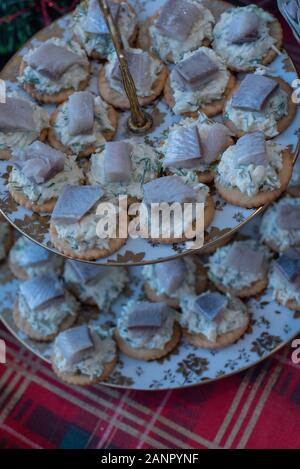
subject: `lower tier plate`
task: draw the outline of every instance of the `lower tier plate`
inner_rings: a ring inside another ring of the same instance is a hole
[[[251,324],[245,336],[234,344],[224,349],[217,351],[208,351],[196,348],[184,342],[169,356],[161,360],[150,363],[132,359],[121,354],[117,367],[105,385],[127,389],[152,390],[182,388],[218,380],[249,368],[270,356],[292,340],[300,331],[300,313],[295,313],[279,305],[273,301],[271,292],[267,290],[265,294],[258,298],[249,300],[248,305],[251,316]],[[42,359],[48,362],[51,354],[51,344],[41,344],[31,341],[22,333],[18,331],[12,319],[12,306],[15,300],[19,281],[13,278],[6,264],[2,264],[0,270],[0,292],[1,304],[0,319],[18,340]],[[106,327],[113,326],[123,304],[128,301],[128,297],[141,299],[143,295],[140,272],[141,267],[130,267],[131,281],[126,291],[114,304],[110,314],[98,313],[97,309],[88,309],[83,307],[81,321],[89,320],[93,323],[100,323]],[[252,234],[260,219],[248,224],[243,234]]]

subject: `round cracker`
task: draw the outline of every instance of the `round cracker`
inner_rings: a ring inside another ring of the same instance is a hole
[[[60,240],[57,235],[57,231],[52,223],[50,225],[50,235],[51,241],[54,247],[60,252],[68,257],[69,257],[81,260],[95,260],[107,257],[117,251],[126,243],[127,239],[109,239],[110,249],[98,248],[93,248],[82,252],[78,252],[72,249],[67,242]]]
[[[169,306],[174,309],[178,309],[180,305],[180,301],[178,298],[174,298],[170,297],[165,294],[159,296],[150,286],[146,281],[144,284],[144,288],[146,295],[150,301],[155,302],[165,302]],[[206,290],[207,284],[207,275],[206,270],[202,264],[198,262],[196,274],[196,283],[195,288],[198,295],[202,293]]]
[[[12,150],[8,149],[2,150],[0,150],[0,160],[7,160],[11,159],[12,154]],[[48,135],[48,129],[43,129],[40,134],[40,136],[36,139],[42,142],[43,142],[47,139]]]
[[[25,333],[30,339],[35,341],[42,342],[51,342],[58,334],[58,333],[63,331],[71,327],[76,321],[78,316],[78,312],[72,316],[68,315],[62,322],[59,327],[56,333],[51,334],[47,336],[43,336],[36,332],[32,327],[29,322],[25,319],[21,318],[17,301],[13,310],[13,318],[14,322],[18,329]]]
[[[109,81],[106,78],[105,69],[104,65],[100,70],[98,81],[98,86],[99,92],[103,99],[108,103],[119,109],[126,110],[130,109],[130,104],[128,99],[126,95],[122,94],[111,88]],[[164,64],[161,70],[155,81],[152,86],[152,95],[143,97],[138,97],[138,100],[141,106],[145,106],[149,104],[155,100],[162,92],[166,81],[168,76],[168,72],[167,68]]]
[[[102,133],[105,139],[108,141],[112,140],[114,137],[117,129],[119,116],[118,112],[110,105],[108,108],[108,117],[111,123],[115,130],[108,130]],[[53,128],[54,127],[50,127],[48,134],[48,140],[51,146],[56,149],[63,152],[67,155],[73,155],[74,153],[70,147],[65,146],[59,141]],[[89,156],[97,151],[96,145],[88,145],[82,150],[77,154],[78,158],[85,157]],[[54,126],[58,113],[60,109],[60,105],[52,114],[50,120],[51,126]]]
[[[85,48],[84,44],[76,34],[73,34],[74,39],[84,48],[87,55],[90,59],[95,60],[102,62],[107,61],[107,56],[102,55],[94,49],[89,54],[88,52]],[[128,41],[128,43],[131,48],[135,48],[136,43],[139,33],[139,27],[140,26],[136,25],[132,34]],[[128,4],[129,8],[130,7],[132,6]]]
[[[277,124],[278,135],[285,131],[293,121],[295,117],[297,109],[297,104],[294,103],[292,99],[292,95],[294,91],[281,77],[271,77],[279,83],[280,88],[288,94],[288,114],[278,121]],[[249,132],[244,130],[238,129],[234,122],[229,119],[226,119],[224,114],[223,119],[224,123],[231,131],[235,136],[239,138],[248,133]],[[237,84],[231,92],[228,98],[228,102],[232,96],[239,88],[239,84]],[[270,139],[274,137],[271,137],[265,135],[266,139]],[[225,105],[224,110],[225,110]]]
[[[52,94],[48,94],[37,91],[35,86],[31,84],[25,83],[21,85],[26,92],[33,98],[41,103],[48,104],[60,104],[67,100],[71,94],[72,94],[76,91],[83,91],[87,86],[89,82],[90,78],[90,65],[88,64],[83,67],[87,72],[88,74],[87,78],[83,80],[79,83],[78,89],[68,88]],[[24,70],[26,66],[24,59],[23,58],[20,65],[19,74],[20,78],[23,74]]]
[[[103,56],[98,52],[96,50],[92,50],[89,54],[85,49],[85,46],[83,42],[74,33],[74,38],[82,47],[86,52],[87,56],[92,59],[94,60],[105,61],[107,60],[107,56]],[[134,30],[132,34],[128,39],[127,41],[130,47],[134,48],[135,46],[139,31],[139,27],[136,23]],[[136,12],[132,5],[128,3],[127,3],[129,10],[137,16]],[[125,0],[114,0],[115,3],[121,3]]]
[[[155,13],[155,14],[148,18],[140,28],[139,34],[137,40],[137,47],[147,51],[152,48],[152,41],[151,36],[149,31],[154,22],[160,15],[160,11]],[[212,41],[208,38],[204,38],[201,45],[190,51],[196,50],[200,47],[209,47]],[[175,63],[171,49],[166,57],[166,61],[171,63]],[[156,54],[159,58],[161,57],[157,54]]]
[[[211,223],[214,217],[215,213],[215,208],[214,201],[211,195],[208,195],[207,200],[206,198],[207,205],[205,206],[204,213],[204,229],[208,227]],[[191,240],[184,236],[180,239],[176,238],[149,238],[152,242],[156,242],[162,244],[170,244],[179,243]],[[141,227],[141,234],[143,234],[143,227]],[[145,236],[147,239],[146,235]]]
[[[81,374],[70,374],[62,372],[56,367],[55,362],[55,355],[52,358],[52,368],[55,374],[64,382],[71,385],[86,386],[93,385],[91,384],[96,384],[107,379],[114,369],[117,364],[117,357],[111,362],[107,363],[104,365],[102,374],[100,376],[91,378],[87,375]]]
[[[218,349],[226,347],[232,344],[241,338],[244,334],[248,328],[250,320],[249,314],[247,312],[247,317],[248,321],[246,325],[244,326],[224,334],[218,336],[215,342],[208,340],[203,334],[199,334],[189,333],[187,329],[183,329],[183,335],[189,343],[198,348],[211,349]]]
[[[277,58],[278,54],[272,47],[267,52],[265,56],[258,62],[257,61],[255,65],[247,67],[237,67],[229,62],[227,62],[228,68],[234,72],[251,72],[257,70],[257,63],[266,66],[273,62]],[[275,16],[271,15],[274,19],[270,26],[270,35],[276,39],[275,47],[280,50],[283,44],[283,30],[280,23]],[[267,13],[271,14],[270,12]]]
[[[36,203],[30,201],[25,195],[20,192],[15,190],[10,186],[9,187],[9,191],[12,197],[16,203],[26,208],[31,210],[36,213],[51,213],[53,210],[56,203],[56,199],[53,198],[48,201],[47,201],[42,204],[34,204]]]
[[[199,107],[197,111],[189,112],[184,112],[180,113],[181,116],[196,118],[199,112],[203,112],[209,117],[213,117],[223,112],[228,99],[232,92],[236,87],[236,79],[233,74],[230,74],[230,77],[222,99],[218,100],[206,105]],[[169,107],[173,110],[175,103],[171,86],[170,78],[167,79],[164,89],[164,97]]]
[[[77,284],[69,282],[65,282],[67,288],[76,298],[79,301],[83,304],[90,306],[97,306],[97,305],[94,299],[90,298],[87,298],[83,300],[81,297],[80,290],[79,286]]]
[[[181,337],[181,329],[178,323],[175,321],[174,323],[173,334],[172,338],[166,343],[163,349],[157,349],[135,348],[131,347],[128,342],[123,339],[120,335],[118,330],[116,328],[114,336],[118,346],[121,351],[128,356],[135,359],[148,361],[157,360],[162,358],[166,356],[170,353],[176,348],[180,341]]]
[[[249,196],[243,193],[237,188],[229,188],[222,186],[219,182],[215,181],[215,187],[218,192],[224,200],[234,205],[246,208],[257,208],[264,205],[268,204],[276,200],[286,189],[289,183],[290,179],[292,175],[293,165],[293,157],[288,149],[283,151],[283,166],[278,175],[281,184],[280,188],[272,191],[259,192],[258,194],[253,196]]]
[[[240,298],[246,298],[250,297],[255,296],[263,292],[266,288],[268,284],[268,279],[266,275],[265,278],[262,279],[255,282],[250,286],[242,289],[231,288],[224,285],[218,282],[213,280],[214,285],[221,291],[225,293],[229,293],[234,296]]]

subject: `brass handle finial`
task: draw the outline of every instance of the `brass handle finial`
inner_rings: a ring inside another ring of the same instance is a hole
[[[98,0],[100,6],[109,29],[119,62],[122,78],[124,88],[130,104],[131,115],[128,120],[127,123],[129,130],[135,133],[144,133],[150,129],[154,123],[151,115],[143,111],[141,106],[139,103],[135,84],[129,69],[127,61],[125,57],[123,42],[117,26],[115,24],[112,18],[109,7],[106,0]]]

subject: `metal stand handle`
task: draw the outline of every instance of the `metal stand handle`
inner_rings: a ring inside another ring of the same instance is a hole
[[[153,120],[151,115],[143,111],[141,106],[138,100],[137,93],[134,81],[130,72],[126,58],[125,59],[124,46],[119,31],[113,20],[106,0],[98,0],[101,9],[109,29],[116,53],[119,61],[124,89],[128,98],[130,105],[131,115],[127,122],[128,129],[134,133],[142,134],[148,131],[153,126]]]

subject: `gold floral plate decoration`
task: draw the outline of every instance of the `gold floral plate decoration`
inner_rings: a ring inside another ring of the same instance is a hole
[[[8,161],[0,161],[0,208],[5,217],[20,231],[34,241],[56,252],[49,239],[49,215],[40,215],[19,206],[14,202],[7,189],[7,184],[10,168]],[[188,252],[187,246],[183,244],[164,245],[153,243],[141,238],[137,239],[130,239],[119,251],[108,257],[97,262],[103,265],[142,265],[161,261],[184,255]],[[227,237],[239,229],[261,211],[261,209],[245,209],[228,204],[217,195],[212,186],[211,191],[214,198],[216,209],[214,219],[205,234],[205,249],[210,248],[214,243],[221,242]],[[55,36],[70,40],[70,16],[66,16],[40,32],[14,56],[6,66],[0,75],[7,83],[7,89],[24,94],[17,82],[18,69],[23,56],[31,45]],[[154,127],[146,137],[147,142],[152,145],[159,146],[160,142],[165,138],[171,125],[180,120],[168,108],[162,97],[145,109],[152,115],[154,122]],[[291,60],[284,51],[268,68],[270,73],[281,77],[290,84],[297,78],[297,73]],[[296,152],[299,136],[300,109],[298,109],[296,117],[288,129],[275,140],[284,145],[289,146],[292,152]],[[150,2],[145,0],[132,0],[131,2],[138,13],[141,22],[150,16],[162,6],[164,0],[155,0]],[[122,113],[116,139],[128,138],[132,136],[127,129],[126,124],[128,113]],[[230,5],[223,1],[206,2],[216,16]],[[93,61],[92,65],[93,75],[89,87],[92,91],[96,91],[96,76],[100,65]],[[45,106],[52,112],[51,106]]]

